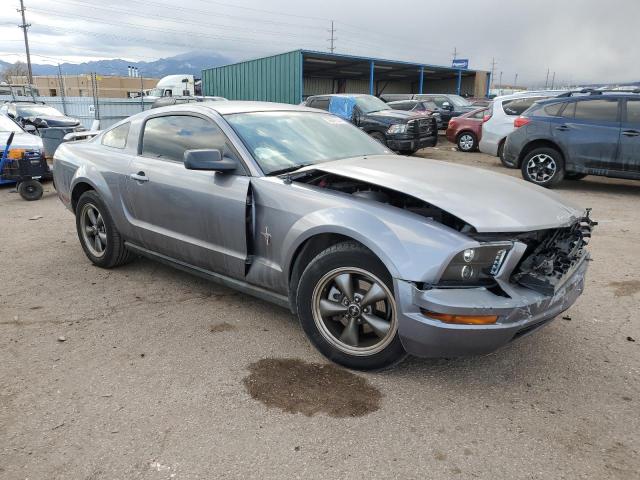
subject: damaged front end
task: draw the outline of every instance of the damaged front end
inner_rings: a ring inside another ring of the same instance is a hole
[[[598,224],[590,218],[590,209],[587,209],[586,215],[570,227],[547,231],[539,242],[529,241],[527,250],[511,276],[511,281],[530,289],[548,296],[553,295],[588,254],[586,247],[591,237],[592,228]]]

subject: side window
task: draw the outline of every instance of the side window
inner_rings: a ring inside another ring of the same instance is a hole
[[[329,105],[330,99],[326,97],[324,98],[318,98],[313,100],[311,107],[328,111],[329,109]]]
[[[486,110],[480,110],[472,115],[471,118],[478,119],[483,119],[485,114]]]
[[[451,104],[448,99],[447,97],[439,96],[435,97],[434,96],[431,100],[440,108],[443,108],[443,104],[446,102]]]
[[[629,99],[627,102],[627,122],[630,123],[640,125],[640,100],[633,100]]]
[[[614,99],[599,99],[595,100],[583,100],[576,102],[575,120],[579,120],[613,122],[617,121],[618,113],[618,101]]]
[[[101,143],[105,146],[113,148],[123,149],[126,147],[128,134],[129,134],[130,123],[127,122],[110,130],[103,135]]]
[[[543,110],[544,110],[545,114],[549,115],[550,116],[558,116],[562,107],[564,106],[564,103],[556,103],[549,105],[545,106]]]
[[[566,106],[562,112],[560,116],[564,118],[574,118],[575,114],[575,112],[576,102],[571,102],[566,104]]]
[[[222,151],[224,156],[236,158],[227,143],[227,139],[219,127],[211,121],[199,117],[183,115],[171,115],[151,118],[145,122],[143,136],[141,154],[145,156],[154,157],[183,163],[185,151],[193,149],[218,149]]]

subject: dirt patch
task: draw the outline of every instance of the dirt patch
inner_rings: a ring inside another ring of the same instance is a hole
[[[635,294],[640,292],[640,280],[630,280],[628,281],[612,282],[608,285],[614,288],[614,296],[616,297],[631,296]]]
[[[219,333],[224,332],[233,331],[237,329],[237,327],[233,325],[226,322],[224,322],[217,324],[213,324],[209,326],[209,331],[212,333]]]
[[[297,359],[263,359],[248,366],[250,373],[244,380],[245,386],[252,397],[270,407],[275,407],[290,413],[301,413],[307,416],[324,413],[332,417],[361,417],[379,409],[382,396],[381,392],[373,386],[364,378],[331,364],[308,363]]]

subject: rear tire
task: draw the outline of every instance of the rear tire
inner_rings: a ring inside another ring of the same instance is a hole
[[[521,170],[523,178],[528,181],[547,188],[553,187],[563,180],[565,174],[564,169],[564,160],[561,153],[556,149],[548,147],[544,147],[535,149],[529,152],[522,161]]]
[[[31,201],[39,200],[43,195],[43,189],[42,185],[39,181],[35,180],[26,180],[22,182],[16,187],[18,192],[24,200]]]
[[[76,207],[76,224],[78,236],[82,247],[86,255],[93,264],[102,268],[111,268],[122,265],[132,260],[134,256],[126,247],[120,234],[116,228],[112,218],[106,206],[98,194],[93,189],[81,194]]]
[[[465,131],[459,134],[456,143],[459,150],[466,153],[476,151],[478,143],[476,135],[472,132]]]
[[[312,260],[302,274],[296,293],[296,303],[300,323],[310,342],[328,359],[345,367],[358,370],[377,370],[391,367],[404,359],[407,355],[398,336],[398,321],[392,279],[386,268],[370,250],[355,242],[343,242],[325,249]]]

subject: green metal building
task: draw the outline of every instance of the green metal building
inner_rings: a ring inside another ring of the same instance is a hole
[[[385,93],[455,93],[481,97],[487,94],[489,83],[489,72],[424,64],[304,50],[294,51],[224,66],[203,70],[202,75],[203,95],[223,96],[231,100],[257,100],[297,104],[310,95],[337,93],[367,93],[380,96]]]

